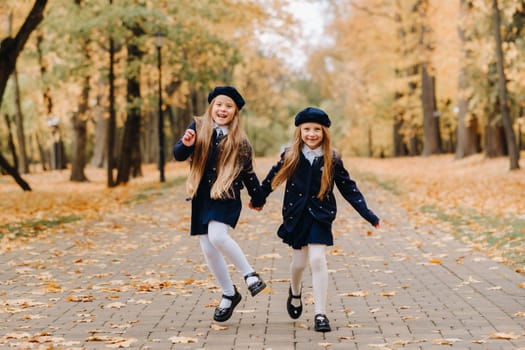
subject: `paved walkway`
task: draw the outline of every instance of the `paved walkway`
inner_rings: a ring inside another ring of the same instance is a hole
[[[221,295],[203,262],[197,239],[188,237],[189,203],[185,201],[182,187],[158,193],[151,200],[114,214],[106,215],[103,221],[88,225],[78,224],[67,226],[60,235],[34,240],[21,250],[5,252],[0,255],[0,349],[96,349],[119,348],[144,349],[265,349],[269,350],[308,349],[525,349],[525,277],[496,262],[492,261],[449,237],[427,228],[416,228],[407,219],[403,211],[379,189],[360,183],[370,205],[383,219],[383,227],[375,232],[343,201],[339,199],[339,214],[335,224],[336,244],[329,254],[329,317],[334,331],[324,334],[313,332],[313,307],[309,272],[305,275],[304,288],[305,313],[296,321],[290,320],[285,309],[289,278],[289,249],[274,236],[280,217],[280,190],[273,194],[267,207],[259,213],[245,209],[234,235],[255,267],[269,284],[269,288],[255,298],[250,296],[238,272],[234,271],[234,279],[244,298],[230,320],[221,324],[212,321],[212,312]]]

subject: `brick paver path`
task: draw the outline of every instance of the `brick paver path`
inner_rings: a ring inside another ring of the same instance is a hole
[[[39,238],[15,251],[4,251],[0,257],[0,349],[96,349],[119,348],[142,349],[265,349],[269,350],[310,349],[525,349],[525,277],[432,228],[415,227],[400,208],[379,189],[357,180],[370,205],[383,220],[381,229],[375,232],[346,202],[338,200],[339,214],[334,226],[335,244],[329,255],[329,316],[333,331],[325,334],[313,332],[313,312],[310,273],[305,274],[303,296],[305,307],[303,315],[296,322],[287,315],[285,305],[289,283],[290,250],[274,235],[279,222],[282,187],[271,196],[265,209],[259,213],[244,208],[239,226],[233,234],[256,269],[268,283],[269,288],[254,298],[250,296],[239,273],[232,268],[234,280],[244,297],[230,321],[220,324],[212,321],[213,309],[221,295],[204,262],[197,239],[188,235],[189,203],[184,200],[183,185],[157,193],[148,200],[117,213],[107,214],[102,222],[70,224],[57,236]]]

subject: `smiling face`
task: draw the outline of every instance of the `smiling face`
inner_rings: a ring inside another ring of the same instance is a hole
[[[212,117],[215,123],[219,126],[224,126],[228,125],[232,121],[235,116],[237,109],[235,102],[229,97],[225,95],[218,95],[214,100],[211,112]]]
[[[311,122],[300,124],[301,139],[310,149],[314,149],[318,147],[322,144],[323,140],[323,130],[322,125],[317,123]]]

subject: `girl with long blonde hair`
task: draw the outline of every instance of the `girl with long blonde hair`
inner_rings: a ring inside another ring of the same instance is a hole
[[[329,129],[331,122],[328,116],[323,110],[313,107],[307,107],[295,116],[295,130],[293,142],[282,154],[279,162],[272,167],[261,185],[266,197],[282,183],[286,182],[282,211],[283,221],[277,232],[279,237],[292,248],[291,279],[286,305],[289,316],[295,320],[301,316],[303,308],[301,299],[302,289],[302,276],[308,261],[311,269],[315,309],[314,330],[328,333],[331,329],[326,312],[328,278],[326,258],[326,247],[333,245],[332,223],[335,219],[337,210],[333,189],[335,183],[343,196],[363,218],[375,227],[379,227],[379,218],[368,208],[363,196],[345,168],[340,156],[331,149]]]
[[[197,117],[174,147],[173,152],[175,159],[179,161],[190,159],[190,172],[187,182],[187,190],[192,202],[192,213],[190,234],[199,236],[201,248],[208,266],[220,285],[223,293],[221,301],[214,313],[214,321],[223,322],[229,319],[242,297],[233,283],[224,256],[242,273],[252,296],[258,295],[267,285],[250,265],[240,247],[229,234],[230,228],[235,228],[239,218],[242,206],[240,192],[245,186],[251,199],[250,206],[259,211],[266,202],[258,179],[253,169],[252,148],[241,127],[240,113],[245,103],[243,96],[232,86],[219,86],[210,92],[208,97],[209,107],[202,116]]]

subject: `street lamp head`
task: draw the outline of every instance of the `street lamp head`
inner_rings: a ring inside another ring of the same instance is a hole
[[[161,48],[163,45],[164,41],[164,37],[165,37],[163,33],[159,31],[158,30],[155,34],[155,45],[157,48]]]

